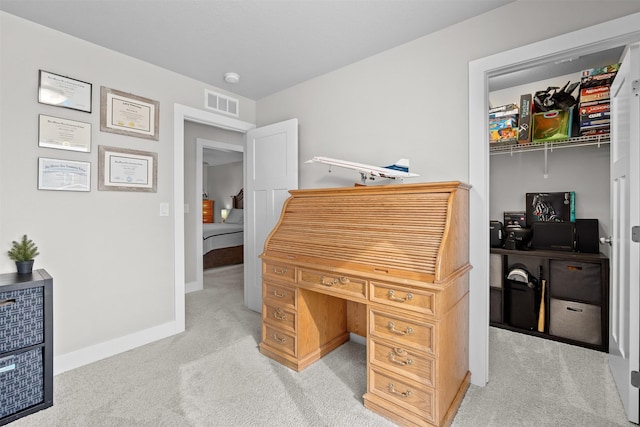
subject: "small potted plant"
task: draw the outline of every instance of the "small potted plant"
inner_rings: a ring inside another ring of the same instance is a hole
[[[32,273],[34,258],[39,254],[38,249],[34,242],[24,234],[20,242],[14,241],[13,240],[11,249],[7,252],[10,259],[14,260],[16,264],[18,274],[28,274]]]

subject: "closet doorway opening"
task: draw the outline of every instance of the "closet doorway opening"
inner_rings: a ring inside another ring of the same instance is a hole
[[[571,58],[580,57],[623,46],[640,40],[640,32],[637,28],[638,14],[635,14],[553,38],[470,62],[469,69],[469,172],[469,182],[472,186],[470,197],[470,210],[473,214],[470,220],[470,260],[474,267],[470,274],[470,282],[475,285],[470,288],[470,354],[474,354],[470,361],[473,385],[485,386],[489,379],[489,237],[488,224],[490,220],[490,179],[488,133],[489,82],[493,78],[548,64],[565,61]]]

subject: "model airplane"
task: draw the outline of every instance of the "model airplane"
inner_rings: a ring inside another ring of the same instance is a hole
[[[404,178],[416,177],[420,175],[409,172],[409,159],[400,159],[395,164],[381,167],[342,160],[325,157],[320,157],[316,156],[304,163],[322,163],[330,165],[355,170],[361,174],[362,185],[366,183],[367,179],[373,180],[377,177],[392,179],[402,180]]]

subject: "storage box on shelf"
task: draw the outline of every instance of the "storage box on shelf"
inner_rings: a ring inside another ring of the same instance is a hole
[[[499,327],[601,351],[608,351],[608,340],[609,262],[606,256],[599,254],[543,250],[532,250],[526,251],[492,248],[490,256],[490,324]],[[537,291],[531,307],[530,294],[526,296],[513,290],[506,278],[511,267],[516,264],[524,265],[528,271],[535,275],[542,266],[542,278],[545,282],[544,302],[546,307],[542,331],[531,325],[538,325],[538,317],[541,293]],[[526,326],[521,322],[524,317],[528,319]]]
[[[31,274],[0,274],[0,426],[22,417],[51,406],[53,402],[53,346],[52,279],[45,270],[36,270]]]

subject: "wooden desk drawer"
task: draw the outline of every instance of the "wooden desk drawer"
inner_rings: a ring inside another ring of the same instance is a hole
[[[271,283],[264,281],[263,284],[263,299],[265,300],[269,299],[277,302],[278,305],[295,309],[296,307],[296,297],[297,289],[285,286]]]
[[[263,277],[268,277],[275,278],[289,282],[294,283],[295,281],[295,267],[290,265],[274,263],[266,260],[263,264]]]
[[[416,312],[433,315],[435,311],[435,293],[430,291],[409,288],[393,284],[371,281],[371,302],[377,302],[403,309],[411,310]]]
[[[381,366],[388,370],[401,374],[414,380],[419,383],[430,387],[434,387],[435,360],[410,348],[394,346],[380,341],[371,339],[368,343],[370,347],[370,362]]]
[[[434,337],[435,333],[435,326],[426,322],[420,322],[416,320],[409,319],[403,316],[378,311],[375,309],[369,309],[369,322],[370,334],[387,339],[402,346],[409,346],[419,350],[433,354],[435,353],[435,341]]]
[[[354,297],[357,299],[362,299],[366,300],[367,296],[366,291],[367,283],[364,279],[327,272],[300,269],[299,271],[298,284],[311,286],[323,291],[335,292],[336,294]]]
[[[296,355],[296,340],[295,335],[289,332],[285,332],[279,329],[267,325],[263,323],[263,333],[262,342],[277,350],[295,357]]]
[[[284,308],[277,305],[266,302],[263,304],[262,317],[263,321],[271,324],[280,329],[284,329],[295,333],[296,329],[296,315],[295,311]]]
[[[369,384],[370,392],[409,410],[431,422],[434,421],[435,391],[431,389],[421,387],[417,384],[409,380],[394,375],[390,375],[374,368],[369,369],[370,380]]]

